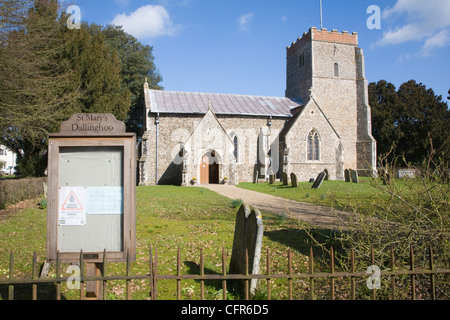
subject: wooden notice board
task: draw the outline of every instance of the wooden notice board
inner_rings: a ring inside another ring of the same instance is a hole
[[[125,262],[129,253],[131,260],[135,260],[136,248],[136,142],[135,133],[125,133],[125,125],[110,114],[75,114],[67,121],[62,123],[58,134],[51,134],[49,138],[48,193],[47,246],[47,260],[51,262],[55,260],[59,251],[61,262],[77,262],[82,251],[85,261],[99,263],[103,261],[105,251],[109,262]]]

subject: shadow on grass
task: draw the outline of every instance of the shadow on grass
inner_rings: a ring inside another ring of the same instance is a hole
[[[341,242],[337,239],[341,237],[341,233],[339,231],[319,228],[313,228],[306,231],[305,229],[287,228],[286,228],[275,231],[268,231],[264,232],[264,236],[268,237],[270,240],[278,242],[306,256],[309,256],[311,248],[313,249],[313,254],[315,259],[319,259],[325,261],[329,261],[330,258],[329,253],[330,248],[333,247],[335,253],[345,254]]]
[[[227,280],[227,292],[228,296],[232,295],[231,296],[238,299],[242,299],[243,293],[238,290],[238,284],[236,280]],[[204,285],[211,288],[212,291],[218,292],[223,289],[222,284],[222,280],[216,280],[204,280]],[[189,267],[188,274],[195,275],[200,275],[200,265],[192,261],[184,261],[184,265]],[[204,275],[218,275],[222,274],[211,269],[203,267]],[[202,280],[194,280],[199,283]]]
[[[37,285],[37,300],[56,300],[56,285],[52,283],[43,283]],[[14,286],[14,291],[13,300],[23,301],[26,300],[32,300],[32,284],[18,284]],[[1,300],[9,300],[9,285],[0,285],[0,294]],[[66,300],[65,296],[61,294],[61,300]]]

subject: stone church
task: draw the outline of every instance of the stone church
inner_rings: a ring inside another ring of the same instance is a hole
[[[364,58],[362,49],[358,47],[358,34],[312,27],[287,48],[287,79],[285,97],[275,97],[189,92],[150,90],[146,81],[144,87],[146,108],[144,118],[145,133],[142,137],[139,161],[139,185],[169,184],[178,185],[251,182],[258,180],[267,180],[271,174],[282,178],[283,172],[296,174],[299,181],[307,181],[327,169],[330,180],[344,180],[344,169],[355,169],[361,175],[371,175],[376,168],[376,142],[371,134],[371,113],[368,101],[368,85],[365,76]]]

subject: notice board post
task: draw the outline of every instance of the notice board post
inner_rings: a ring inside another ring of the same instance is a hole
[[[88,267],[80,269],[88,271],[86,276],[97,276],[105,257],[108,262],[126,262],[128,254],[131,261],[135,261],[136,251],[136,138],[134,133],[126,133],[124,123],[119,121],[111,114],[76,114],[60,125],[60,133],[49,135],[48,162],[47,262],[56,262],[58,254],[60,263],[80,263],[80,254]],[[100,298],[99,286],[94,283],[87,283],[87,297]]]

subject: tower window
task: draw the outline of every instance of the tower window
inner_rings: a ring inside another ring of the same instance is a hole
[[[319,161],[320,155],[320,142],[318,132],[314,129],[309,133],[307,142],[308,146],[308,160],[311,161]]]
[[[334,65],[334,77],[339,77],[339,65],[340,64],[336,63]]]
[[[305,65],[305,54],[306,53],[302,52],[299,57],[299,66],[300,68]]]

